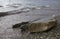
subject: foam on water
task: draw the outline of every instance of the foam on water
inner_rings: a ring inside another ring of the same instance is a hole
[[[0,8],[0,12],[9,12],[14,13],[23,12],[21,13],[26,12],[27,12],[31,10],[40,9],[40,5],[39,7],[37,6],[31,6],[19,4],[10,4],[12,5],[8,5],[1,7]]]

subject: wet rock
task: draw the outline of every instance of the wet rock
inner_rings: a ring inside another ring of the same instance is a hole
[[[21,25],[20,29],[21,29],[22,32],[25,31],[29,30],[28,29],[28,22],[27,24]]]
[[[29,22],[23,22],[21,23],[20,23],[13,25],[12,29],[13,28],[21,28],[22,30],[23,26],[23,25],[27,24]],[[25,27],[26,26],[24,26],[24,27]]]
[[[53,18],[46,18],[32,22],[24,22],[13,25],[12,29],[13,28],[19,28],[24,31],[27,30],[30,32],[39,32],[46,31],[57,25],[57,20]]]
[[[31,32],[37,32],[46,31],[57,25],[57,20],[53,18],[46,18],[36,21],[33,22],[28,25],[28,31]]]

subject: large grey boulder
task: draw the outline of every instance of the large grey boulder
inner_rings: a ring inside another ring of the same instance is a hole
[[[45,19],[38,20],[33,22],[28,25],[28,31],[31,32],[39,32],[48,30],[57,25],[57,20],[54,18],[43,18]]]

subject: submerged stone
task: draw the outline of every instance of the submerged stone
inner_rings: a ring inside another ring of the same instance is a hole
[[[28,25],[28,31],[31,32],[37,32],[46,31],[57,25],[57,20],[53,18],[47,18],[43,19],[36,21],[33,22]]]
[[[12,29],[13,28],[17,28],[21,27],[22,29],[22,25],[24,25],[28,23],[29,22],[24,22],[20,23],[13,25]]]
[[[57,20],[54,18],[46,18],[32,22],[23,22],[13,25],[12,29],[13,28],[19,28],[24,31],[26,30],[30,32],[39,32],[46,31],[57,25]]]

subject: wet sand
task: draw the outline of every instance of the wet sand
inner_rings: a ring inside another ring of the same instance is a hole
[[[60,39],[60,24],[59,24],[55,27],[47,32],[33,33],[34,34],[24,31],[25,32],[21,32],[21,29],[17,28],[19,29],[14,29],[11,27],[15,24],[22,22],[28,21],[32,21],[39,18],[40,19],[47,18],[48,17],[52,17],[52,15],[56,15],[56,19],[58,20],[58,23],[60,23],[59,20],[60,22],[60,14],[59,16],[60,12],[59,14],[60,10],[59,9],[55,9],[54,7],[54,9],[50,8],[45,8],[41,9],[37,9],[31,10],[29,12],[25,13],[24,12],[22,13],[10,15],[8,14],[3,17],[0,17],[0,39]],[[10,13],[10,12],[9,11],[9,13]]]

